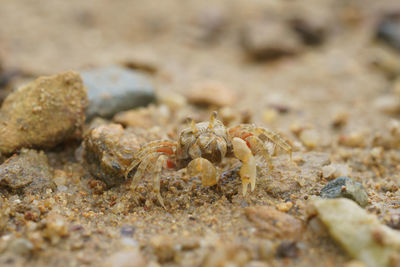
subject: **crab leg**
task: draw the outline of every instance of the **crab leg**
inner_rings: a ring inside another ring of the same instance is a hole
[[[133,178],[132,177],[131,188],[133,190],[135,190],[140,180],[144,175],[147,168],[150,163],[154,159],[156,155],[152,154],[148,155],[140,162],[140,163]]]
[[[135,168],[143,161],[144,161],[143,158],[146,158],[148,154],[149,155],[153,154],[158,153],[166,154],[172,157],[174,155],[176,148],[176,144],[175,142],[160,140],[162,141],[157,141],[146,144],[145,146],[136,153],[135,158],[127,169],[124,176],[128,177],[130,172]]]
[[[235,155],[243,164],[240,170],[240,175],[242,182],[243,189],[242,190],[243,196],[245,196],[247,192],[247,189],[249,182],[251,186],[251,191],[253,191],[255,187],[256,181],[256,161],[245,141],[242,138],[234,137],[232,141],[233,149]]]
[[[161,155],[158,159],[155,166],[155,173],[153,179],[153,191],[156,195],[158,200],[163,207],[165,210],[166,208],[164,204],[162,196],[161,198],[160,189],[160,177],[163,167],[164,166],[167,159],[167,157],[163,155]]]
[[[274,167],[272,163],[272,160],[270,155],[267,149],[264,145],[264,142],[257,137],[253,135],[248,137],[245,140],[254,155],[261,155],[267,162],[269,167],[268,174],[270,174]]]
[[[257,127],[256,129],[255,127],[255,132],[259,133],[261,139],[262,135],[263,135],[273,142],[275,144],[284,150],[289,153],[290,159],[292,162],[292,150],[291,146],[282,139],[278,134],[268,130],[264,128],[261,128]]]

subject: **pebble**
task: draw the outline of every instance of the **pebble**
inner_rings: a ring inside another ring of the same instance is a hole
[[[339,144],[345,146],[349,147],[358,148],[356,147],[362,148],[366,147],[367,143],[366,145],[367,140],[366,135],[364,131],[353,131],[348,134],[339,136],[339,141],[338,139]]]
[[[162,263],[173,261],[177,251],[175,249],[173,240],[171,237],[162,235],[157,235],[153,237],[152,237],[150,241],[150,243],[156,256],[157,256],[159,262]]]
[[[338,198],[343,197],[351,199],[357,202],[360,206],[365,207],[368,203],[368,195],[362,184],[354,181],[348,177],[343,176],[329,182],[325,187],[321,189],[321,197],[326,198]]]
[[[135,227],[131,225],[125,225],[120,228],[120,232],[121,236],[128,237],[132,237],[135,232]]]
[[[207,106],[214,106],[218,107],[231,106],[237,101],[237,97],[235,92],[224,84],[218,81],[201,81],[203,82],[198,82],[194,84],[188,93],[187,96],[188,101],[193,104]]]
[[[318,45],[322,44],[325,40],[327,35],[328,30],[327,27],[328,23],[325,17],[321,16],[315,16],[318,14],[313,14],[307,17],[303,16],[304,17],[295,17],[290,20],[290,25],[295,32],[299,35],[304,43],[308,45]]]
[[[381,19],[377,27],[376,34],[377,39],[381,40],[391,47],[397,50],[400,50],[400,11],[396,11],[398,12],[393,12],[389,14],[385,14]]]
[[[33,250],[34,247],[32,243],[28,240],[24,238],[17,238],[13,240],[8,244],[7,250],[12,253],[15,254],[26,257],[27,256],[29,256]]]
[[[268,20],[263,19],[261,20],[255,20],[246,24],[242,30],[241,41],[242,46],[245,52],[251,59],[259,61],[269,60],[284,56],[295,54],[302,48],[302,41],[289,27],[280,21]]]
[[[294,258],[298,257],[299,253],[299,248],[297,247],[297,243],[292,241],[283,241],[283,242],[279,244],[276,250],[276,256],[282,258]]]
[[[67,139],[80,136],[80,131],[85,120],[85,111],[87,104],[87,100],[86,89],[83,85],[81,77],[78,73],[70,71],[52,76],[41,77],[19,88],[8,96],[4,101],[0,110],[0,152],[4,154],[9,154],[23,147],[46,148],[51,148]]]
[[[378,47],[376,47],[370,54],[370,61],[372,65],[373,66],[377,69],[384,73],[388,78],[393,79],[397,77],[400,73],[400,58],[397,53],[388,47],[382,46]]]
[[[117,252],[108,257],[105,261],[101,266],[106,267],[139,267],[146,266],[146,261],[144,257],[138,249],[133,248]]]
[[[399,96],[390,94],[386,95],[384,95],[377,98],[374,102],[374,106],[380,111],[386,114],[391,115],[399,114],[400,112],[400,100]]]
[[[125,179],[125,172],[134,158],[134,154],[139,148],[139,144],[135,135],[124,130],[120,124],[110,124],[108,125],[101,125],[90,130],[88,134],[85,137],[83,144],[83,157],[90,173],[96,178],[102,180],[109,187],[121,184]]]
[[[351,200],[343,198],[337,199],[329,199],[313,198],[310,202],[311,207],[319,218],[327,228],[330,234],[344,249],[354,259],[362,261],[367,267],[383,266],[381,267],[397,266],[391,264],[395,258],[400,252],[400,232],[392,229],[380,223],[379,219],[374,215],[370,214]]]
[[[158,97],[157,98],[159,103],[166,105],[169,109],[173,110],[177,110],[186,106],[187,105],[187,101],[186,97],[178,93],[171,91],[167,91],[165,90],[158,93]]]
[[[275,238],[282,238],[286,239],[295,240],[299,238],[301,234],[303,226],[301,221],[293,216],[279,211],[273,208],[265,206],[258,206],[254,207],[249,207],[245,209],[246,218],[253,223],[257,229],[260,236],[270,239]]]
[[[117,66],[110,66],[108,67],[96,68],[81,72],[82,77],[85,85],[88,89],[89,106],[86,112],[87,119],[90,120],[97,116],[106,118],[110,118],[118,112],[131,109],[142,106],[146,106],[150,103],[155,101],[155,95],[153,87],[149,80],[144,75],[139,72]]]
[[[338,111],[333,115],[332,122],[332,127],[337,128],[341,128],[347,124],[350,116],[348,112],[346,111]]]
[[[336,164],[332,163],[332,164],[322,167],[322,174],[323,178],[330,179],[336,178],[342,176],[349,176],[351,173],[351,168],[348,167],[348,165],[342,164]]]
[[[47,215],[46,220],[46,227],[44,231],[43,230],[43,235],[50,240],[52,244],[58,244],[62,237],[67,237],[69,234],[68,226],[63,216],[54,212],[52,212]]]
[[[277,209],[282,212],[287,212],[293,207],[293,203],[289,201],[290,202],[286,202],[280,203],[277,205]]]
[[[19,155],[16,154],[4,162],[0,167],[0,185],[13,190],[23,189],[27,192],[43,192],[46,188],[53,187],[53,185],[51,181],[53,176],[53,170],[49,165],[47,156],[42,152],[38,152],[31,149],[22,149]]]
[[[308,129],[301,132],[299,138],[302,143],[309,149],[314,149],[320,145],[321,140],[320,136],[316,130],[310,129]]]

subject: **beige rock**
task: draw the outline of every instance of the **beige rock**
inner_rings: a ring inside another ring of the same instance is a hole
[[[400,252],[400,232],[392,229],[380,223],[377,217],[368,213],[353,201],[345,198],[333,199],[324,199],[316,198],[311,200],[311,207],[314,208],[319,218],[325,225],[333,238],[342,245],[349,255],[356,259],[361,261],[367,266],[390,266]]]
[[[52,76],[44,77],[40,77],[34,81],[26,85],[21,87],[9,95],[4,101],[0,111],[0,153],[9,154],[20,148],[27,147],[34,147],[47,148],[52,147],[60,143],[69,138],[76,137],[80,131],[85,119],[85,111],[87,104],[87,97],[86,90],[78,73],[70,71]]]

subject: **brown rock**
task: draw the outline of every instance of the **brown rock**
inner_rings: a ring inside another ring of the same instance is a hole
[[[302,233],[303,226],[300,220],[290,215],[284,213],[272,208],[265,206],[258,206],[254,207],[250,207],[245,209],[245,213],[249,221],[250,221],[255,225],[258,230],[258,234],[263,237],[271,239],[276,238],[288,239],[293,240],[299,239]]]
[[[27,147],[35,147],[48,148],[56,145],[69,138],[73,137],[80,131],[85,119],[85,109],[87,105],[87,100],[86,89],[83,85],[81,77],[78,73],[71,71],[48,77],[41,77],[11,93],[4,101],[0,111],[0,152],[4,154],[9,154],[20,148]]]
[[[47,157],[43,152],[38,152],[34,150],[23,149],[19,155],[14,155],[3,163],[0,167],[0,185],[13,189],[20,189],[29,186],[29,190],[34,191],[40,191],[53,185],[51,181],[53,175],[53,171],[49,165]]]
[[[139,145],[135,135],[124,130],[120,124],[111,124],[109,125],[102,125],[92,129],[89,132],[86,136],[84,142],[84,158],[91,174],[98,179],[104,181],[109,186],[117,185],[125,181],[125,171],[132,161],[135,152],[139,149]]]
[[[227,87],[222,83],[215,81],[206,81],[195,84],[187,95],[188,101],[194,104],[209,106],[215,106],[220,107],[233,105],[237,99],[236,95],[231,89]]]

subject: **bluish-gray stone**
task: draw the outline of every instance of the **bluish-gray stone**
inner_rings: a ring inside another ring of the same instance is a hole
[[[86,114],[88,120],[89,120],[97,116],[105,118],[110,118],[118,112],[135,108],[141,106],[145,106],[154,101],[155,97],[153,86],[146,76],[138,72],[133,71],[129,69],[117,66],[110,66],[108,67],[96,68],[81,72],[84,84],[88,89],[88,95],[89,105]]]
[[[348,177],[343,176],[335,179],[331,181],[324,187],[322,189],[320,193],[322,198],[338,198],[342,197],[351,199],[358,203],[362,208],[368,204],[368,195],[363,186],[359,183],[354,181]]]

